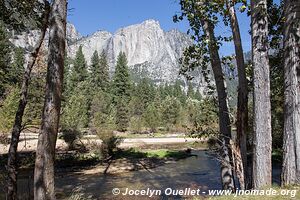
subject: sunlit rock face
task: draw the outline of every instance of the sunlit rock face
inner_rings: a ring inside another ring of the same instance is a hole
[[[89,64],[93,53],[96,49],[100,53],[105,50],[110,64],[111,71],[114,71],[114,67],[117,59],[118,54],[122,51],[126,54],[128,61],[128,65],[133,72],[140,75],[141,77],[146,76],[158,82],[173,82],[178,78],[179,70],[178,60],[180,57],[184,48],[193,43],[192,42],[187,35],[176,30],[172,30],[168,32],[164,32],[157,21],[153,20],[148,20],[138,24],[118,29],[114,34],[104,31],[99,31],[89,36],[79,40],[68,48],[69,56],[74,57],[79,46],[82,45],[85,58]]]
[[[192,44],[192,41],[188,35],[174,29],[167,32],[161,29],[159,22],[154,20],[147,20],[141,23],[121,28],[114,33],[112,33],[102,30],[97,31],[89,36],[81,36],[73,24],[67,23],[67,53],[68,57],[74,58],[79,47],[82,46],[86,61],[90,65],[91,58],[95,50],[100,54],[103,50],[106,54],[109,62],[111,75],[114,71],[114,68],[116,63],[118,54],[122,51],[126,54],[128,61],[128,65],[134,81],[138,81],[141,78],[146,77],[152,79],[156,84],[173,83],[177,80],[181,80],[186,90],[187,86],[185,78],[179,75],[179,69],[180,67],[178,61],[183,52],[184,48]],[[14,37],[12,41],[16,46],[24,47],[29,51],[38,39],[39,33],[38,31],[31,31]],[[205,84],[202,75],[195,73],[198,78],[193,81],[195,86],[202,92],[205,88]],[[46,35],[44,45],[47,50],[48,35],[47,33]]]

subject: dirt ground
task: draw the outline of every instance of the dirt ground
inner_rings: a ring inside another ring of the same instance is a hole
[[[124,138],[119,146],[120,148],[124,148],[137,147],[148,145],[163,144],[171,144],[191,142],[201,141],[203,140],[195,138],[173,137],[170,137],[166,138]],[[26,151],[35,151],[37,144],[38,140],[37,139],[38,135],[36,134],[22,134],[20,138],[20,141],[18,146],[18,150],[19,152]],[[84,137],[84,138],[80,140],[85,144],[101,144],[101,140],[99,139],[95,139],[88,137]],[[63,140],[59,139],[58,138],[56,145],[57,150],[66,150],[67,146],[67,145]],[[7,153],[9,149],[9,145],[0,144],[0,154],[5,154]]]

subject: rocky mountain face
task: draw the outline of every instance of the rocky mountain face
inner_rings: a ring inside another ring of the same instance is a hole
[[[154,20],[148,20],[139,24],[133,25],[119,29],[113,34],[106,31],[99,31],[87,37],[81,39],[68,47],[68,52],[70,57],[74,57],[80,45],[82,46],[84,55],[89,64],[93,53],[96,49],[100,54],[102,51],[106,52],[109,62],[111,71],[114,71],[114,67],[117,59],[118,54],[122,51],[126,54],[130,69],[135,77],[142,77],[147,76],[158,83],[165,82],[173,82],[178,79],[179,69],[178,60],[180,57],[184,48],[193,43],[188,36],[176,30],[165,32],[162,30],[158,22]]]
[[[22,34],[18,35],[13,35],[13,38],[12,36],[11,41],[15,46],[24,48],[25,50],[30,51],[32,47],[36,44],[37,40],[39,39],[40,31],[36,30],[31,30],[33,31],[23,32]],[[82,38],[82,37],[73,24],[68,23],[66,28],[66,32],[67,46],[68,46]],[[45,36],[44,42],[44,46],[46,47],[48,43],[49,34],[46,33]]]
[[[161,29],[158,21],[152,20],[147,20],[142,23],[121,28],[113,34],[106,31],[98,31],[91,35],[84,37],[81,36],[72,24],[67,24],[67,53],[69,57],[74,58],[79,47],[81,45],[88,65],[95,50],[97,50],[100,54],[103,50],[107,55],[111,73],[113,73],[118,54],[122,51],[126,54],[128,61],[129,68],[134,79],[137,80],[143,77],[148,77],[158,84],[165,83],[174,83],[177,79],[182,80],[184,88],[188,87],[184,78],[179,76],[179,66],[178,61],[182,54],[184,48],[192,44],[192,40],[186,34],[182,33],[177,30],[173,30],[166,32]],[[38,38],[38,31],[33,31],[14,37],[13,42],[16,46],[20,46],[28,49],[31,46],[33,46]],[[204,89],[204,80],[198,78],[194,83],[202,92]],[[48,37],[46,36],[45,41],[45,45],[47,45]]]

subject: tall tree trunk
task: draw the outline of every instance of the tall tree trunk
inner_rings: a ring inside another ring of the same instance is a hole
[[[253,172],[253,188],[259,188],[271,185],[272,170],[271,161],[272,141],[271,128],[271,115],[270,92],[269,62],[268,53],[268,30],[267,7],[267,0],[251,0],[251,11],[252,45],[252,57],[254,76],[254,139]]]
[[[11,136],[11,140],[8,155],[8,159],[7,168],[8,172],[7,191],[7,200],[13,200],[17,199],[17,150],[19,141],[20,133],[22,130],[22,120],[27,102],[28,94],[28,88],[30,80],[31,74],[32,69],[35,64],[39,51],[44,39],[48,24],[49,13],[50,9],[47,1],[45,1],[45,6],[46,4],[45,10],[43,24],[41,31],[41,34],[33,50],[30,55],[30,59],[28,62],[23,78],[20,98],[12,130]]]
[[[284,27],[284,62],[285,84],[285,90],[284,97],[285,95],[284,125],[283,158],[282,179],[282,185],[296,184],[300,184],[300,104],[300,41],[300,0],[285,0],[284,3],[285,22]]]
[[[236,152],[233,154],[236,155],[235,161],[239,161],[235,164],[236,166],[236,173],[237,173],[241,189],[245,189],[248,184],[247,159],[247,146],[246,142],[247,138],[248,120],[248,92],[245,65],[244,57],[239,26],[238,21],[235,10],[233,0],[226,0],[227,6],[229,11],[229,15],[233,38],[235,48],[237,68],[238,70],[238,95],[237,116],[237,120],[236,124],[237,128],[237,135],[235,143],[236,147]]]
[[[222,141],[221,148],[222,159],[221,166],[221,173],[222,185],[223,189],[228,190],[235,190],[233,174],[233,169],[231,145],[230,143],[231,139],[231,126],[229,114],[229,110],[226,84],[223,73],[220,58],[218,51],[218,47],[216,43],[216,39],[214,35],[214,26],[208,21],[203,20],[202,23],[205,34],[209,40],[209,44],[210,60],[215,80],[218,98],[219,110],[219,118],[220,140]]]
[[[34,177],[34,200],[51,200],[55,199],[54,172],[55,148],[59,124],[61,101],[63,78],[64,59],[65,53],[66,23],[67,1],[65,0],[54,0],[50,14],[49,29],[49,47],[48,62],[47,75],[46,90],[44,106],[42,117],[42,122],[38,142],[36,157]]]

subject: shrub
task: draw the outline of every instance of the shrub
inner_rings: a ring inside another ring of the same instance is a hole
[[[106,159],[114,155],[114,153],[117,149],[117,146],[121,143],[122,139],[121,138],[116,136],[110,131],[99,131],[98,129],[97,134],[98,136],[102,141],[100,149],[100,153],[103,159]]]
[[[10,144],[10,141],[7,135],[5,134],[0,134],[0,144],[2,144],[6,145]]]
[[[10,132],[14,122],[16,111],[18,106],[19,96],[19,88],[15,87],[17,88],[9,88],[7,93],[8,93],[6,97],[1,104],[2,104],[0,108],[0,132],[5,133],[6,133]]]
[[[72,129],[64,129],[66,130],[62,130],[62,132],[60,136],[60,138],[64,140],[67,144],[68,145],[68,149],[71,150],[75,149],[75,141],[80,139],[81,137],[82,139],[82,136],[81,132],[75,129],[76,130]]]

